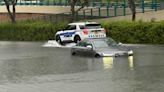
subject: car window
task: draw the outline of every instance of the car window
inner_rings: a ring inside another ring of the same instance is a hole
[[[103,27],[99,24],[86,24],[85,27],[87,29],[93,29],[94,27],[94,29],[98,28],[102,28]]]
[[[95,47],[95,48],[99,48],[108,47],[108,45],[106,41],[104,40],[97,40],[93,41],[93,43]]]
[[[67,30],[76,30],[76,25],[69,25],[64,29]]]
[[[85,26],[83,25],[79,25],[80,29],[85,29]]]
[[[82,41],[78,43],[77,46],[84,47],[88,46],[89,45],[93,45],[88,41]]]
[[[118,45],[116,41],[111,38],[107,38],[109,39],[106,39],[106,41],[109,46],[113,46]]]

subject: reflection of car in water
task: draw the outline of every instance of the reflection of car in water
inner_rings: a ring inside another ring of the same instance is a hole
[[[76,44],[76,46],[73,46],[71,49],[71,53],[72,55],[81,54],[85,55],[98,57],[111,56],[128,56],[133,55],[133,51],[129,49],[124,46],[117,44],[113,39],[109,38],[101,38],[97,39],[95,38],[93,39],[85,39],[82,41]]]
[[[103,57],[102,60],[103,61],[104,69],[114,69],[112,68],[117,69],[127,69],[134,70],[134,65],[133,56],[129,56],[127,57],[115,57],[117,58],[113,57]]]
[[[99,58],[85,57],[85,58],[80,56],[74,57],[72,55],[71,59],[75,62],[71,63],[75,65],[74,66],[78,67],[78,69],[82,69],[83,71],[88,70],[92,71],[92,70],[96,71],[94,70],[100,70],[105,69],[110,70],[108,69],[116,70],[120,70],[118,69],[125,70],[134,70],[134,66],[135,68],[134,63],[133,56],[123,57],[105,57]]]
[[[99,23],[93,22],[80,22],[78,23],[72,23],[68,24],[68,26],[64,29],[60,31],[59,31],[55,34],[55,38],[57,42],[62,44],[64,42],[73,42],[77,43],[77,42],[86,38],[99,38],[106,37],[105,29],[103,28],[102,27]]]

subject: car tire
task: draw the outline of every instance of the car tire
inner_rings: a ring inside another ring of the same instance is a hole
[[[55,38],[56,42],[58,42],[59,44],[63,44],[62,43],[61,39],[59,35],[58,34]]]
[[[102,57],[98,54],[95,54],[96,59],[97,58],[98,58]]]
[[[71,53],[74,57],[76,54],[75,52],[71,52]]]
[[[81,41],[80,35],[79,37],[77,34],[74,38],[74,42],[77,43],[80,41]]]

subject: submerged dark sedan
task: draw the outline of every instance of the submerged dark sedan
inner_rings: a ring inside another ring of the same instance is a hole
[[[128,56],[133,55],[133,51],[124,46],[121,45],[115,42],[113,39],[109,38],[97,38],[93,39],[85,39],[76,44],[76,46],[73,46],[71,49],[71,53],[72,55],[81,54],[89,56],[99,57],[110,56]]]

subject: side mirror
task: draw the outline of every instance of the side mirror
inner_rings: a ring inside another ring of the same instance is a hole
[[[122,45],[121,41],[120,43],[119,41],[118,45]]]
[[[92,49],[92,46],[90,45],[85,46],[89,49]]]

